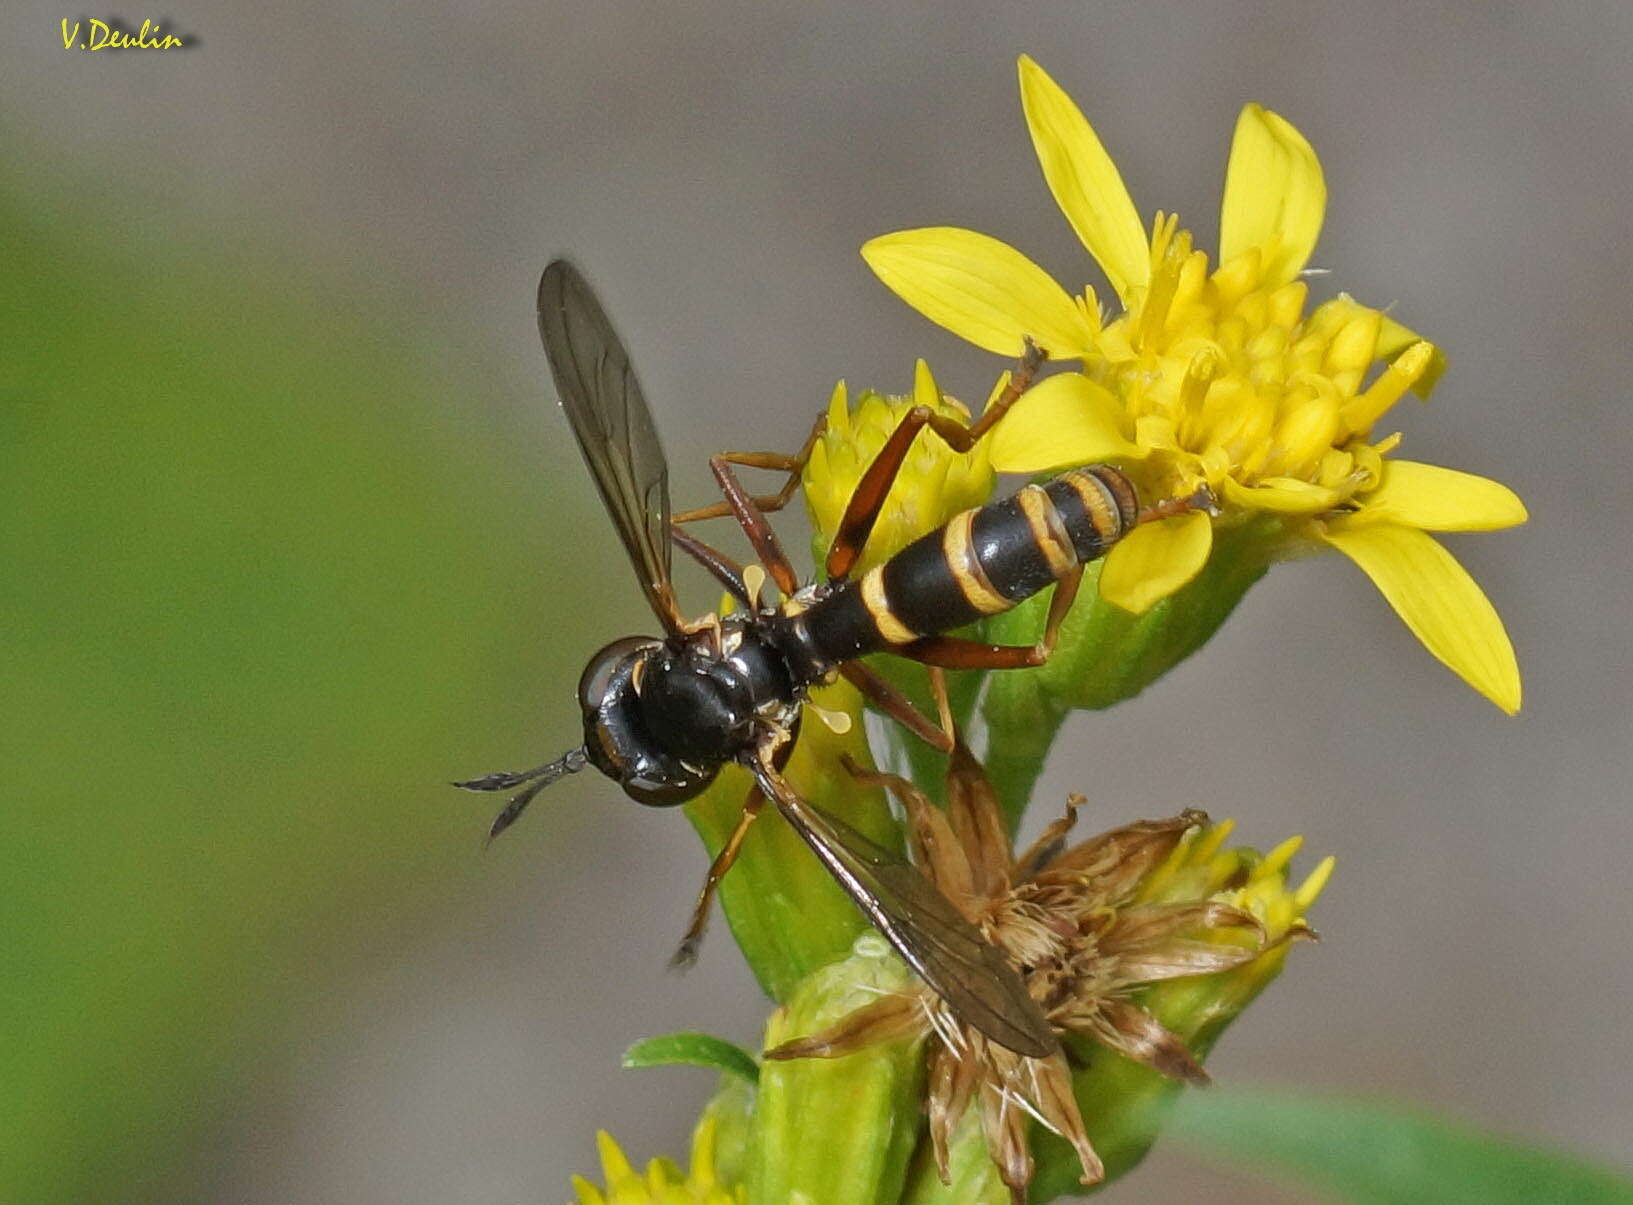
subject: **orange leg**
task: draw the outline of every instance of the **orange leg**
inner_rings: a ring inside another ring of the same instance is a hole
[[[1029,387],[1046,354],[1028,339],[1027,349],[1008,385],[973,425],[967,425],[920,405],[909,410],[862,476],[839,523],[827,557],[826,574],[832,581],[844,580],[859,559],[891,487],[918,432],[927,425],[954,450],[966,453],[1007,411]]]
[[[841,664],[839,672],[885,713],[942,753],[951,752],[953,746],[951,738],[921,713],[909,699],[883,678],[857,661]]]
[[[737,822],[727,840],[712,862],[694,907],[689,925],[681,943],[671,960],[671,967],[686,967],[695,962],[708,923],[713,899],[720,882],[736,860],[749,827],[763,808],[765,797],[757,785],[750,789]]]
[[[762,513],[772,513],[786,506],[797,490],[802,472],[818,440],[826,429],[826,411],[818,418],[801,449],[793,455],[764,452],[723,452],[716,455],[718,459],[735,465],[785,472],[789,475],[778,493],[753,497],[752,501]],[[734,513],[729,503],[721,502],[685,511],[673,516],[674,523],[689,523]]]
[[[891,653],[928,665],[962,669],[1008,669],[1040,666],[1048,661],[1056,645],[1060,628],[1078,591],[1083,571],[1080,565],[1056,584],[1050,603],[1044,634],[1035,645],[997,645],[951,636],[931,636],[890,648]]]

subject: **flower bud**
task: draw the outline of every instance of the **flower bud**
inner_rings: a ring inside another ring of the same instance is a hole
[[[886,1035],[843,1057],[767,1060],[762,1066],[746,1182],[751,1200],[771,1202],[837,1202],[886,1205],[898,1201],[918,1132],[918,1104],[923,1082],[922,1033],[903,1038]],[[765,1038],[768,1049],[825,1029],[861,1008],[907,991],[914,982],[882,938],[870,933],[856,940],[851,956],[811,974],[770,1020]]]
[[[804,471],[803,484],[813,528],[813,557],[820,566],[842,517],[865,471],[913,405],[925,405],[938,414],[967,423],[970,412],[957,402],[942,395],[926,363],[917,362],[913,394],[909,397],[887,396],[866,390],[852,409],[843,381],[836,386],[829,405],[827,425]],[[884,502],[856,573],[881,562],[917,537],[939,527],[957,513],[988,501],[995,481],[984,440],[967,453],[958,453],[932,431],[922,431],[915,439]]]

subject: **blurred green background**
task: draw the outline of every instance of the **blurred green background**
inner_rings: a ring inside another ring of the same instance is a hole
[[[8,672],[0,706],[0,1201],[553,1201],[607,1125],[640,1157],[677,1150],[708,1082],[699,1072],[617,1072],[617,1052],[647,1034],[695,1026],[753,1045],[763,1007],[723,932],[690,977],[662,971],[703,861],[680,817],[646,814],[587,778],[565,783],[493,852],[480,853],[487,807],[444,782],[553,756],[576,738],[570,688],[589,649],[647,622],[550,397],[530,307],[538,268],[564,250],[585,264],[629,338],[668,440],[680,500],[705,497],[707,449],[794,444],[834,381],[905,390],[918,354],[956,394],[982,393],[992,364],[916,319],[870,279],[854,248],[881,230],[947,220],[1004,235],[1069,280],[1092,273],[1038,181],[1014,95],[1013,56],[1029,50],[1081,101],[1146,209],[1178,208],[1208,245],[1232,114],[1248,98],[1285,112],[1322,153],[1333,198],[1318,263],[1448,347],[1453,367],[1432,408],[1403,411],[1407,454],[1499,477],[1532,504],[1529,529],[1454,544],[1507,618],[1528,677],[1527,713],[1508,722],[1430,662],[1349,567],[1332,561],[1277,571],[1204,654],[1133,705],[1077,722],[1048,769],[1041,799],[1086,790],[1106,823],[1200,803],[1264,846],[1298,830],[1341,868],[1315,919],[1324,934],[1217,1052],[1219,1077],[1381,1090],[1625,1165],[1633,1101],[1619,1002],[1629,994],[1628,551],[1626,240],[1629,14],[1618,7],[1225,4],[1105,10],[1064,3],[949,18],[941,6],[498,5],[469,9],[219,5],[164,16],[200,44],[184,53],[75,55],[60,50],[59,11],[27,0],[0,50],[0,622]],[[1263,1191],[1160,1150],[1122,1197],[1264,1200]]]
[[[572,633],[546,642],[539,617],[571,614],[572,575],[552,572],[547,513],[553,501],[567,524],[582,523],[581,499],[556,499],[536,469],[554,467],[541,442],[530,465],[514,462],[495,435],[450,421],[447,349],[415,339],[389,319],[401,299],[337,285],[300,257],[257,254],[182,229],[87,240],[122,223],[60,178],[9,176],[0,226],[23,233],[4,275],[3,613],[10,667],[5,720],[10,805],[0,812],[6,907],[3,1199],[80,1201],[161,1187],[188,1140],[212,1124],[293,1008],[373,941],[395,942],[432,902],[479,888],[475,823],[439,782],[491,750],[491,732],[518,726],[487,672],[511,659],[548,681],[570,675]]]

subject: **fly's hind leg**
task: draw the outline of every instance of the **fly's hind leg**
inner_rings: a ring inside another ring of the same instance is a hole
[[[1056,647],[1060,629],[1076,595],[1082,579],[1083,569],[1080,565],[1057,582],[1049,605],[1044,634],[1034,645],[998,645],[952,636],[931,636],[889,648],[889,652],[927,665],[963,669],[1007,669],[1037,667],[1046,663]]]
[[[952,738],[920,712],[911,701],[884,678],[857,661],[843,663],[839,668],[839,673],[856,687],[885,714],[894,719],[940,752],[949,754],[953,747]]]

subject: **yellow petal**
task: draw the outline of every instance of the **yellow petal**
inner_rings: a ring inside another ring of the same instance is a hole
[[[1115,545],[1105,560],[1099,583],[1100,594],[1113,604],[1138,615],[1189,582],[1204,566],[1211,550],[1212,524],[1209,516],[1199,511],[1141,525]]]
[[[1376,351],[1378,357],[1391,363],[1404,352],[1423,340],[1415,331],[1394,320],[1386,312],[1382,317]],[[1431,345],[1430,358],[1425,368],[1417,374],[1411,387],[1413,392],[1422,398],[1428,398],[1446,369],[1447,361],[1445,354],[1438,346]]]
[[[639,1178],[613,1137],[606,1130],[598,1130],[596,1136],[598,1153],[602,1164],[603,1176],[609,1189],[616,1189],[622,1183]]]
[[[827,430],[837,435],[849,430],[849,413],[848,392],[846,383],[842,378],[836,384],[831,394],[827,410]]]
[[[1000,472],[1043,472],[1114,459],[1138,459],[1146,452],[1123,435],[1121,405],[1110,391],[1079,373],[1061,373],[1048,378],[1028,390],[998,424],[987,439],[992,466]]]
[[[1326,192],[1321,167],[1313,149],[1296,128],[1279,115],[1249,103],[1239,115],[1227,169],[1221,216],[1220,262],[1222,267],[1255,248],[1264,248],[1269,257],[1263,267],[1264,282],[1272,287],[1294,280],[1308,261],[1318,239],[1324,215]]]
[[[924,359],[920,358],[916,361],[913,388],[913,399],[915,404],[926,406],[934,410],[939,410],[941,402],[941,393],[930,368]]]
[[[1515,714],[1521,706],[1521,680],[1513,648],[1496,610],[1465,569],[1435,539],[1414,528],[1388,523],[1336,522],[1329,524],[1324,538],[1356,563],[1370,578],[1404,622],[1430,652],[1505,712]]]
[[[658,1157],[651,1160],[647,1166],[644,1176],[646,1190],[657,1202],[662,1202],[665,1194],[685,1188],[686,1174],[674,1160],[664,1157]]]
[[[571,1178],[571,1183],[577,1198],[575,1205],[606,1205],[606,1199],[604,1195],[594,1184],[580,1176],[574,1174]]]
[[[933,321],[982,348],[1002,355],[1021,356],[1028,335],[1054,359],[1082,358],[1093,351],[1095,334],[1069,294],[1036,264],[1006,244],[974,231],[935,226],[878,236],[862,246],[862,256],[884,284]]]
[[[702,1189],[713,1188],[717,1185],[715,1152],[718,1121],[717,1115],[706,1115],[699,1122],[694,1132],[690,1159],[691,1173],[697,1187]]]
[[[1294,892],[1294,903],[1297,911],[1301,914],[1310,907],[1321,894],[1330,879],[1336,864],[1335,856],[1327,855],[1311,872]]]
[[[1245,486],[1228,477],[1221,483],[1223,498],[1228,504],[1246,509],[1280,513],[1312,515],[1331,509],[1341,498],[1336,490],[1291,477],[1266,478],[1252,486]]]
[[[1133,288],[1145,285],[1150,275],[1150,253],[1143,224],[1116,166],[1076,104],[1031,57],[1022,55],[1018,64],[1023,107],[1041,168],[1053,196],[1085,247],[1099,264],[1126,307]]]
[[[1526,522],[1528,515],[1523,502],[1508,487],[1484,477],[1432,465],[1402,460],[1384,461],[1382,484],[1362,498],[1363,509],[1356,519],[1367,521],[1383,520],[1431,531],[1497,531]]]

